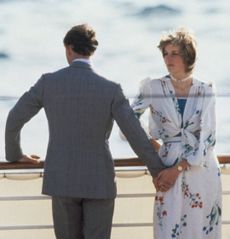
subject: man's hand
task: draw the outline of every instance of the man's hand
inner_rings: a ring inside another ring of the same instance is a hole
[[[40,157],[36,155],[32,155],[28,156],[29,155],[23,155],[22,158],[19,159],[18,162],[25,163],[29,163],[36,164],[40,163]]]
[[[160,189],[159,187],[157,178],[154,178],[153,176],[152,181],[153,183],[157,192],[161,190]]]
[[[158,175],[156,179],[155,178],[155,182],[157,182],[157,185],[159,189],[159,191],[165,192],[169,190],[174,184],[177,178],[180,173],[177,169],[176,167],[172,167],[161,171]]]
[[[154,185],[157,192],[159,191],[164,192],[168,191],[172,185],[173,184],[159,181],[158,176],[157,178],[153,178],[152,181]]]

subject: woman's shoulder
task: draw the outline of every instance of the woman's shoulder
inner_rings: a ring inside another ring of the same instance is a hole
[[[160,85],[162,82],[163,81],[167,81],[169,78],[166,76],[159,78],[155,78],[147,77],[142,80],[141,79],[140,85],[141,87],[146,86],[156,85]]]
[[[199,80],[195,80],[195,86],[196,84],[199,88],[203,89],[203,91],[207,94],[211,94],[215,95],[216,91],[215,83],[210,81],[210,82],[201,81]]]
[[[139,91],[140,93],[145,94],[154,94],[152,93],[156,92],[158,93],[162,91],[162,84],[166,83],[164,82],[170,80],[167,76],[163,76],[165,77],[158,78],[154,78],[148,77],[144,79],[140,82]]]
[[[153,91],[157,90],[159,88],[160,84],[160,79],[148,77],[147,77],[142,80],[141,81],[139,87],[139,91],[143,94],[149,94],[153,93]]]

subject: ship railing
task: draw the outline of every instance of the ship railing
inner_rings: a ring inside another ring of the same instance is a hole
[[[44,163],[43,161],[38,164],[18,163],[14,163],[0,162],[0,179],[19,180],[38,179],[42,180],[43,174]],[[141,160],[137,158],[128,158],[126,159],[116,159],[114,160],[116,176],[124,185],[124,178],[135,178],[145,176],[150,176],[148,170],[143,164]],[[41,202],[50,200],[50,196],[38,195],[4,195],[0,192],[0,202],[7,202],[8,207],[15,202],[37,201]],[[11,225],[13,224],[7,225],[0,223],[0,235],[2,231],[12,231],[35,230],[41,230],[52,229],[53,227],[52,223],[48,224],[42,224],[31,225],[27,224]],[[117,199],[119,200],[126,199],[126,205],[133,200],[144,198],[148,198],[152,201],[155,194],[153,189],[151,193],[144,190],[144,192],[127,192],[127,190],[119,190],[119,182],[118,184],[118,192]],[[154,226],[152,221],[150,218],[149,222],[144,221],[138,222],[125,222],[127,221],[117,222],[115,221],[113,224],[113,228],[138,228],[142,227],[144,228]],[[220,163],[222,175],[225,177],[229,177],[230,173],[230,154],[228,155],[218,155],[218,159]],[[222,196],[230,196],[230,188],[226,189],[228,190],[223,189]],[[222,225],[230,225],[230,220],[226,219],[222,221]],[[147,183],[151,183],[149,178]],[[224,202],[223,210],[226,206]],[[130,184],[130,180],[129,182],[126,184]],[[7,216],[10,214],[6,214],[6,218]],[[142,183],[141,187],[144,185]],[[230,181],[228,178],[227,181]],[[118,205],[119,208],[119,202]]]

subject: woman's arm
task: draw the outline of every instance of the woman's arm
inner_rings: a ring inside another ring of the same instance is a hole
[[[155,139],[151,139],[151,142],[156,152],[157,151],[158,152],[161,146],[161,144],[157,141]]]
[[[134,112],[138,119],[142,115],[149,106],[150,104],[150,93],[152,93],[148,91],[150,91],[150,86],[149,86],[151,79],[149,78],[147,78],[141,81],[138,94],[134,101],[132,102],[131,106],[134,111]]]
[[[215,95],[212,86],[208,86],[205,90],[204,98],[201,116],[200,123],[200,132],[198,140],[198,144],[190,151],[185,156],[186,159],[191,166],[195,165],[198,166],[202,166],[204,163],[205,157],[209,149],[215,145],[216,137],[216,124],[215,103]]]

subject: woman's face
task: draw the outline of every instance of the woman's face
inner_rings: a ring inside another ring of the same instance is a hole
[[[163,55],[164,61],[169,73],[175,76],[175,75],[185,73],[185,64],[181,55],[180,51],[179,46],[176,46],[172,44],[167,44],[169,45],[166,45],[162,53]]]

